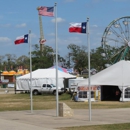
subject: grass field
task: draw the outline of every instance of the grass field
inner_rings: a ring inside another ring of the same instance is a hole
[[[88,126],[83,126],[75,127],[61,128],[61,130],[130,130],[130,123],[125,123],[127,124],[116,124],[102,125]]]
[[[30,110],[31,102],[30,98],[30,94],[20,94],[22,93],[15,94],[11,94],[7,93],[9,94],[0,94],[0,111],[8,111]],[[40,95],[36,96],[33,96],[33,109],[36,110],[52,109],[56,109],[56,96],[52,95]],[[130,130],[130,123],[125,123],[127,124],[120,124],[108,125],[90,126],[84,126],[65,128],[61,128],[61,130],[98,130]],[[101,101],[97,102],[93,102],[91,103],[92,109],[104,109],[121,108],[130,108],[130,102],[126,102],[110,101]],[[59,102],[63,102],[67,104],[70,108],[75,109],[88,109],[89,105],[88,102],[74,102],[71,98],[69,94],[64,94],[59,96]]]
[[[31,101],[30,100],[30,94],[19,94],[21,93],[15,94],[11,94],[7,93],[9,94],[0,94],[0,107],[0,111],[17,110],[29,110],[30,108]],[[56,96],[52,95],[40,95],[36,96],[33,96],[33,106],[34,110],[52,109],[56,109]],[[93,102],[91,103],[92,107],[92,109],[103,109],[120,108],[130,108],[130,102],[126,102],[110,101],[100,101],[98,102]],[[59,102],[63,102],[67,104],[70,108],[75,109],[88,109],[89,105],[88,102],[74,102],[71,98],[69,94],[64,94],[59,96]]]

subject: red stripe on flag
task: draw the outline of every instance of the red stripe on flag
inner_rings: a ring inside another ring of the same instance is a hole
[[[19,44],[24,43],[24,39],[17,39],[19,40],[15,40],[15,44]]]
[[[76,32],[81,33],[81,28],[77,27],[70,27],[69,30],[69,32]]]

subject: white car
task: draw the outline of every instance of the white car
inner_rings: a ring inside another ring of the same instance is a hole
[[[52,84],[44,84],[41,86],[34,86],[32,87],[32,91],[33,95],[36,95],[46,93],[52,94],[56,95],[56,86]],[[58,91],[59,95],[64,93],[64,88],[58,88]]]

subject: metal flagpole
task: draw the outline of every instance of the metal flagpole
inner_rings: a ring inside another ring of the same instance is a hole
[[[33,113],[33,102],[32,99],[33,101],[32,96],[32,64],[31,51],[31,30],[29,30],[29,38],[30,52],[30,92],[31,106],[31,113]]]
[[[87,36],[88,50],[88,68],[89,72],[88,75],[89,73],[88,77],[88,81],[89,93],[89,121],[91,121],[91,88],[90,75],[90,46],[89,33],[89,18],[87,18]]]
[[[59,105],[58,101],[59,100],[58,93],[58,51],[57,38],[57,7],[56,9],[57,3],[55,3],[55,42],[56,56],[56,116],[59,116],[59,108],[58,103]]]

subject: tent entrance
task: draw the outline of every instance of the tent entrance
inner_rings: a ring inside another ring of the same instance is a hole
[[[119,90],[118,86],[111,86],[103,85],[105,86],[101,86],[101,101],[119,101],[121,95],[121,91]],[[118,91],[118,95],[117,93]]]

